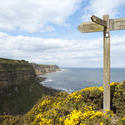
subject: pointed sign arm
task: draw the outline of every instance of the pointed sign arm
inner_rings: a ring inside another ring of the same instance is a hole
[[[87,23],[82,23],[78,26],[78,30],[82,33],[96,32],[102,32],[104,29],[104,27],[93,22],[85,22]]]
[[[91,20],[97,24],[101,25],[105,27],[107,27],[107,22],[101,19],[96,16],[93,15],[91,18]]]
[[[125,30],[125,18],[119,18],[117,19],[112,19],[108,20],[110,21],[110,29],[111,31],[118,30]]]

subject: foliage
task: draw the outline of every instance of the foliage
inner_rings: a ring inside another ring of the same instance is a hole
[[[125,123],[125,116],[123,116],[124,113],[123,109],[124,105],[123,105],[119,109],[118,107],[120,103],[116,102],[118,101],[122,101],[122,105],[123,104],[124,100],[124,83],[119,83],[121,84],[116,83],[112,83],[111,86],[111,92],[114,92],[113,103],[116,109],[117,114],[122,114],[122,117],[121,117],[112,112],[114,111],[107,111],[103,112],[102,107],[103,91],[103,87],[91,87],[83,89],[79,91],[74,92],[70,94],[63,92],[58,93],[54,96],[47,96],[42,98],[30,111],[20,118],[16,120],[16,124],[20,123],[27,125],[124,125]],[[6,121],[2,119],[0,119],[1,123],[3,123]],[[121,97],[119,96],[122,95]]]
[[[54,94],[58,92],[57,91],[53,89],[45,87],[39,84],[37,81],[33,80],[27,80],[26,82],[26,80],[24,81],[20,84],[15,85],[11,86],[10,86],[7,88],[2,89],[0,92],[0,97],[1,101],[0,106],[0,114],[9,114],[16,115],[23,114],[27,112],[37,103],[40,98],[48,95],[56,95]]]
[[[125,81],[123,81],[123,82],[115,87],[113,101],[113,106],[114,106],[116,110],[116,114],[122,116],[125,114]]]
[[[22,60],[14,60],[10,59],[0,58],[0,63],[7,64],[21,64],[19,65],[24,64],[29,64],[28,61]]]

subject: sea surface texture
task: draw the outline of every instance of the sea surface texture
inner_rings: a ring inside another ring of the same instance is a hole
[[[99,68],[65,68],[61,71],[52,73],[45,74],[47,75],[43,75],[41,76],[48,78],[44,81],[40,83],[44,85],[50,87],[57,89],[64,90],[70,93],[74,91],[76,91],[87,87],[96,86],[102,86],[103,84],[103,69]],[[114,68],[112,69],[111,70],[111,82],[123,82],[121,81],[125,80],[125,68]]]

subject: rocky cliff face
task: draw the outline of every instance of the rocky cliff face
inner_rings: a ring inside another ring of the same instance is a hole
[[[54,95],[57,91],[53,89],[45,87],[39,84],[38,78],[36,76],[35,71],[32,64],[28,63],[27,61],[21,60],[16,60],[4,59],[0,58],[0,115],[3,114],[13,114],[11,115],[23,114],[30,110],[35,103],[42,97],[48,95]],[[44,72],[49,72],[49,70],[48,70]]]
[[[0,58],[0,88],[2,88],[7,87],[11,85],[15,85],[19,84],[23,81],[25,81],[33,79],[36,77],[35,74],[35,72],[31,64],[26,61],[22,60],[21,61],[19,60],[14,60],[4,59]]]
[[[47,73],[59,71],[61,69],[56,65],[48,65],[36,64],[32,64],[35,70],[36,75],[42,75]]]

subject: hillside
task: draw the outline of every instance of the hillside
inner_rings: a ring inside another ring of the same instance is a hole
[[[125,125],[125,82],[119,83],[115,83],[115,82],[110,84],[111,88],[112,98],[112,104],[111,102],[112,111],[107,111],[103,112],[102,108],[103,98],[103,87],[91,87],[83,89],[79,91],[74,92],[70,94],[69,94],[65,92],[61,92],[57,94],[53,97],[51,96],[47,96],[40,99],[39,101],[29,112],[22,116],[10,116],[8,115],[0,116],[0,120],[1,124],[18,125],[69,125]]]
[[[0,58],[0,114],[7,114],[14,115],[23,114],[27,112],[32,108],[34,104],[36,104],[39,99],[44,96],[49,95],[54,95],[57,91],[53,89],[45,87],[39,84],[39,82],[32,64],[24,60],[16,60],[6,59]]]

